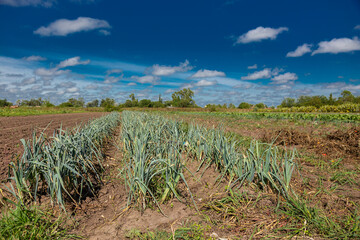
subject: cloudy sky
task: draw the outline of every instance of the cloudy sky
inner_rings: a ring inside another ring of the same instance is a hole
[[[86,101],[108,97],[114,98],[118,102],[124,102],[132,92],[140,99],[144,98],[157,99],[160,93],[164,99],[170,99],[172,92],[189,87],[194,90],[196,103],[203,105],[207,103],[231,103],[238,104],[243,101],[252,103],[263,102],[269,105],[277,105],[286,97],[297,97],[301,95],[327,95],[332,93],[336,96],[345,89],[360,95],[360,0],[307,0],[299,1],[277,0],[184,0],[180,1],[158,0],[133,0],[129,1],[101,0],[0,0],[0,98],[6,98],[11,101],[42,97],[57,104],[71,97],[84,97]]]

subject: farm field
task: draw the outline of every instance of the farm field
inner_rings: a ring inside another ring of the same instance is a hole
[[[28,116],[6,117],[0,117],[0,157],[1,161],[0,166],[0,180],[6,180],[8,172],[8,165],[14,156],[14,158],[23,153],[23,147],[19,139],[29,139],[35,130],[39,133],[46,128],[45,133],[48,135],[52,135],[54,130],[59,128],[61,126],[64,128],[71,128],[78,124],[85,123],[93,118],[99,117],[105,114],[100,112],[88,112],[86,113],[76,113],[66,114],[46,115]]]
[[[7,107],[4,107],[0,108],[0,117],[21,116],[43,115],[50,114],[58,114],[73,113],[94,112],[103,112],[104,110],[103,108],[95,107],[86,108],[80,107],[66,107],[68,108],[60,107],[62,108],[56,107],[21,107],[10,109],[12,108]]]
[[[356,239],[360,237],[360,225],[359,207],[360,203],[359,132],[358,123],[327,122],[262,118],[252,119],[206,113],[160,112],[135,112],[125,111],[120,114],[114,113],[95,120],[73,135],[69,132],[59,133],[52,143],[42,140],[50,149],[43,147],[39,159],[48,165],[53,163],[46,156],[67,154],[69,161],[64,166],[71,164],[81,175],[73,175],[72,170],[59,173],[66,183],[61,189],[53,185],[54,177],[48,178],[42,168],[38,169],[41,181],[38,186],[48,186],[50,196],[41,188],[35,186],[29,170],[37,167],[30,152],[22,159],[23,164],[16,167],[17,174],[25,176],[28,185],[16,184],[18,189],[29,189],[30,198],[20,194],[21,201],[29,203],[38,194],[40,207],[44,208],[54,202],[52,222],[60,214],[73,216],[63,223],[68,233],[57,237],[70,238],[81,236],[87,239],[264,239],[273,238],[318,239]],[[77,192],[81,178],[90,191]],[[83,150],[76,153],[71,151],[73,145]],[[69,143],[69,150],[61,150],[61,140],[66,147]],[[82,144],[79,138],[88,139]]]

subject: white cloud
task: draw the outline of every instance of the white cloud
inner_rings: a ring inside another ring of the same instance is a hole
[[[199,78],[216,77],[225,77],[225,73],[220,71],[213,70],[209,70],[203,69],[205,70],[199,70],[189,78]]]
[[[35,70],[35,74],[41,77],[52,77],[57,76],[68,73],[70,71],[68,70],[58,70],[58,68],[53,68],[49,69],[43,68],[39,68]]]
[[[253,73],[246,75],[248,76],[241,77],[242,80],[251,80],[264,79],[271,78],[272,74],[272,72],[270,68],[267,68],[260,71],[257,71]]]
[[[107,30],[103,29],[99,30],[99,33],[103,34],[103,35],[107,36],[111,35],[111,32]]]
[[[287,72],[287,73],[282,74],[275,76],[272,78],[270,79],[274,82],[272,83],[279,84],[283,84],[287,83],[291,81],[294,81],[298,79],[298,76],[294,73]]]
[[[356,30],[360,30],[360,25],[357,25],[353,28]]]
[[[313,50],[312,56],[316,54],[323,53],[331,53],[335,54],[345,52],[349,52],[356,51],[360,50],[360,40],[356,37],[352,38],[354,39],[346,38],[339,38],[337,39],[335,38],[330,41],[323,41],[318,44],[318,48],[314,52]]]
[[[14,7],[18,7],[33,6],[39,6],[48,7],[52,7],[55,2],[56,4],[56,0],[0,0],[0,5],[6,5]]]
[[[109,69],[111,70],[107,70],[106,73],[108,75],[116,73],[120,73],[124,72],[120,69]]]
[[[21,81],[22,86],[23,85],[27,85],[34,84],[36,81],[35,77],[29,77],[31,78],[26,78]]]
[[[277,38],[278,34],[279,34],[285,31],[289,31],[287,27],[273,28],[265,27],[267,28],[260,26],[255,29],[251,30],[244,34],[238,37],[235,43],[236,44],[244,44],[252,42],[259,42],[266,39],[270,39],[273,40]]]
[[[106,76],[105,79],[104,83],[108,84],[111,83],[115,83],[121,80],[123,76],[117,76],[119,77],[111,76]]]
[[[43,61],[48,60],[44,57],[38,56],[33,55],[31,56],[22,58],[25,60],[28,61]]]
[[[107,28],[111,28],[111,27],[107,21],[103,20],[86,17],[78,17],[78,18],[74,20],[62,19],[57,20],[51,23],[46,27],[43,26],[34,31],[34,34],[37,34],[43,36],[66,36],[73,33],[98,29]]]
[[[122,70],[120,69],[109,69],[111,70],[107,70],[106,73],[105,79],[104,83],[108,84],[111,83],[115,83],[119,81],[123,78],[124,75]],[[112,75],[114,76],[111,76]]]
[[[257,69],[258,65],[257,67],[257,64],[252,65],[247,67],[249,69]]]
[[[150,69],[151,74],[157,76],[168,76],[173,74],[177,72],[185,72],[192,69],[193,67],[189,65],[189,61],[187,60],[185,60],[185,62],[179,64],[179,66],[167,66],[155,64]]]
[[[160,79],[159,77],[150,75],[145,75],[147,76],[138,77],[140,76],[132,76],[131,78],[136,80],[138,82],[144,84],[156,84],[159,79]]]
[[[134,82],[131,82],[126,85],[130,86],[133,86],[138,85]]]
[[[217,81],[213,80],[215,81],[201,80],[194,85],[195,86],[199,87],[212,86],[217,84]]]
[[[302,45],[297,47],[295,51],[292,51],[287,53],[286,57],[298,57],[302,56],[307,53],[311,52],[311,50],[312,44],[306,44],[306,43]]]
[[[59,68],[63,68],[71,66],[82,65],[86,65],[90,63],[90,60],[82,61],[80,61],[80,57],[79,56],[75,56],[77,57],[70,58],[60,62],[57,66]]]
[[[79,91],[79,88],[75,87],[69,87],[71,88],[67,88],[66,91],[68,93],[75,93]]]

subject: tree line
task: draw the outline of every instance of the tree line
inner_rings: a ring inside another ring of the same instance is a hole
[[[84,98],[71,98],[64,102],[58,105],[58,107],[102,107],[108,110],[114,110],[117,108],[125,108],[138,107],[142,108],[146,107],[151,108],[178,107],[198,107],[193,99],[194,93],[189,87],[181,90],[177,91],[172,94],[172,99],[168,101],[163,101],[160,94],[157,101],[153,101],[149,99],[144,99],[138,100],[134,93],[130,94],[128,99],[123,103],[117,104],[115,100],[111,98],[107,98],[99,100],[98,99],[85,103]],[[323,95],[309,96],[301,96],[297,98],[285,98],[277,108],[308,107],[314,107],[319,108],[323,106],[333,105],[334,106],[350,103],[356,104],[360,104],[360,96],[354,96],[349,90],[343,90],[339,98],[334,98],[332,94],[327,97]],[[247,102],[241,102],[237,107],[231,103],[229,105],[225,104],[209,104],[204,107],[213,110],[220,108],[226,108],[233,109],[237,108],[242,109],[263,109],[269,107],[263,103],[251,104]],[[37,107],[35,106],[51,107],[56,106],[48,100],[44,100],[40,98],[37,99],[23,100],[17,100],[16,105],[20,106]],[[0,107],[12,106],[13,104],[5,99],[0,99]]]

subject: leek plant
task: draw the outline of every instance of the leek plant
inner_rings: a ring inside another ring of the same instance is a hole
[[[129,193],[128,200],[128,204],[135,203],[145,209],[148,204],[153,201],[161,211],[160,204],[173,196],[181,200],[177,187],[181,180],[187,187],[187,183],[183,173],[186,168],[183,162],[185,162],[180,152],[184,149],[183,140],[185,136],[185,132],[181,131],[181,123],[168,120],[159,116],[127,111],[122,113],[122,137],[126,158],[125,157],[126,164],[123,173]]]
[[[83,198],[85,194],[94,193],[94,186],[101,182],[99,174],[102,167],[102,149],[105,139],[112,134],[113,131],[120,121],[119,113],[112,113],[103,117],[96,119],[81,127],[79,126],[72,130],[65,130],[61,128],[55,131],[51,138],[46,138],[42,132],[38,137],[34,131],[32,139],[28,140],[21,139],[24,148],[24,152],[21,158],[15,163],[10,163],[10,169],[12,173],[11,179],[15,182],[17,191],[11,186],[10,192],[22,201],[28,199],[36,201],[39,193],[48,193],[52,201],[64,207],[65,200],[69,199],[75,202]]]
[[[145,208],[151,200],[158,206],[168,198],[173,196],[181,200],[177,190],[177,186],[181,180],[187,186],[183,173],[186,169],[185,162],[188,158],[194,158],[200,162],[198,169],[204,168],[204,173],[208,167],[214,165],[221,173],[217,179],[219,183],[225,178],[229,180],[229,187],[240,186],[246,183],[255,183],[262,188],[268,187],[287,198],[290,192],[290,182],[295,166],[294,160],[296,156],[295,150],[290,152],[269,144],[261,143],[254,140],[248,149],[241,149],[239,143],[227,138],[222,129],[207,129],[193,124],[185,127],[182,122],[170,120],[158,115],[125,111],[122,116],[122,138],[126,155],[126,162],[124,172],[125,181],[129,191],[128,204],[135,203]]]

